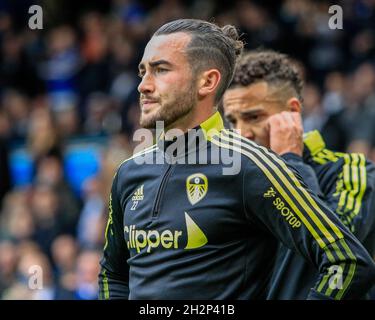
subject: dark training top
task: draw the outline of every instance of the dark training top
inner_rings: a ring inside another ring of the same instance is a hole
[[[99,278],[99,299],[262,299],[266,297],[277,248],[279,242],[313,262],[319,271],[308,296],[309,299],[339,299],[360,297],[366,293],[375,279],[375,265],[367,251],[342,223],[336,215],[315,195],[310,193],[298,172],[272,152],[242,137],[238,134],[224,129],[221,115],[217,112],[198,127],[198,137],[190,138],[188,133],[170,141],[160,138],[156,144],[122,163],[114,177],[110,199],[106,239]],[[341,267],[342,286],[332,286],[332,268]],[[199,164],[190,164],[189,160],[199,154]]]
[[[318,131],[313,131],[305,134],[304,141],[305,146],[303,158],[291,153],[281,156],[298,171],[311,190],[318,194],[327,205],[362,243],[373,257],[375,253],[375,167],[373,163],[365,159],[363,154],[333,152],[327,149],[323,139]],[[284,300],[297,299],[306,299],[318,276],[315,260],[307,260],[281,244],[280,246],[268,296],[268,299],[280,299]]]

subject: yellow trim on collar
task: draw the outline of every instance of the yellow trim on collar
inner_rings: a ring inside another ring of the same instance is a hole
[[[224,129],[224,123],[222,118],[219,112],[217,110],[215,113],[199,125],[200,129],[201,128],[206,139],[210,141],[213,136],[217,135],[221,132],[220,131]],[[160,135],[161,136],[157,137],[156,142],[164,138],[165,134],[164,130]]]
[[[326,147],[325,143],[321,135],[318,130],[314,130],[304,134],[304,143],[309,150],[312,156],[314,156],[315,155]]]
[[[204,136],[205,134],[206,139],[210,141],[213,136],[218,135],[220,131],[224,129],[224,125],[223,120],[219,112],[217,110],[214,114],[202,123],[201,122],[200,126],[203,130]]]

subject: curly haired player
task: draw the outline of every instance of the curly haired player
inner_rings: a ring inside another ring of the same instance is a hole
[[[375,166],[361,154],[349,154],[334,152],[326,148],[323,139],[318,131],[303,133],[301,114],[303,101],[302,94],[303,83],[298,67],[287,55],[270,50],[257,50],[248,52],[239,59],[231,86],[225,93],[223,103],[226,117],[233,127],[240,130],[243,136],[269,148],[293,166],[299,173],[310,189],[323,199],[326,206],[335,212],[340,220],[347,226],[369,251],[372,256],[375,252],[375,209],[374,204]],[[307,260],[284,245],[281,245],[278,253],[268,296],[269,299],[305,299],[316,282],[318,271],[316,263],[310,256]],[[328,284],[319,286],[328,295],[333,289]],[[338,278],[342,269],[338,267],[331,270]],[[337,277],[335,285],[344,285]]]

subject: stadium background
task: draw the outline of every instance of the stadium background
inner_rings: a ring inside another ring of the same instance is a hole
[[[205,19],[222,24],[234,24],[240,29],[248,49],[262,47],[275,49],[289,54],[299,62],[306,80],[304,95],[304,130],[320,129],[329,147],[341,151],[363,152],[375,161],[375,0],[319,1],[315,0],[253,1],[180,1],[176,0],[144,1],[119,0],[105,1],[36,1],[0,0],[0,291],[0,299],[95,299],[97,295],[97,277],[107,215],[107,199],[114,171],[120,162],[131,154],[133,149],[132,134],[138,126],[137,66],[150,35],[162,24],[173,19],[191,17]],[[329,30],[328,25],[328,7],[333,4],[342,5],[344,14],[344,30]],[[29,30],[28,25],[28,7],[37,3],[43,8],[43,30]],[[43,290],[29,290],[30,265],[40,265],[43,269]]]

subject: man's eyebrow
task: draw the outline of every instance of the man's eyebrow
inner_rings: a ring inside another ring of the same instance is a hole
[[[171,64],[169,61],[161,59],[162,60],[158,60],[154,61],[148,63],[150,67],[154,67],[165,64],[165,65],[172,66],[172,62]],[[140,63],[138,67],[139,70],[141,70],[145,69],[145,65],[144,63]]]
[[[161,59],[162,60],[160,60],[149,62],[149,64],[151,67],[155,67],[160,65],[165,64],[169,66],[172,66],[172,62],[171,64],[169,61]]]
[[[255,114],[260,112],[264,112],[265,111],[263,107],[258,107],[260,108],[254,108],[247,110],[243,110],[239,112],[241,115],[245,115],[246,116]]]

